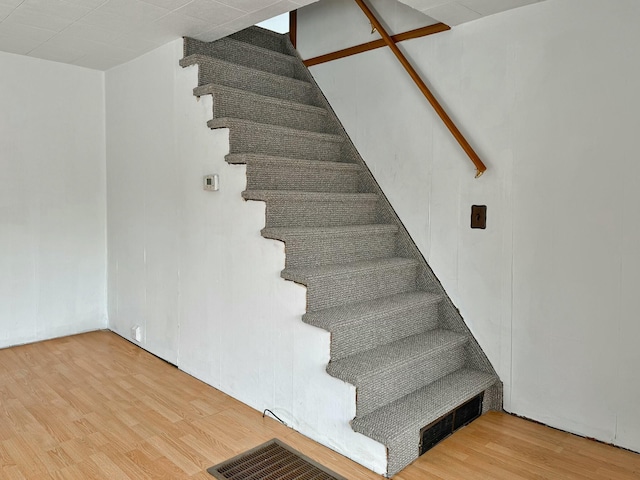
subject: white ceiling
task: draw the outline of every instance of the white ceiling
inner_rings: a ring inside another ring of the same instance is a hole
[[[0,51],[14,53],[102,70],[121,64],[181,36],[190,36],[206,41],[212,41],[267,19],[311,3],[318,0],[0,0]],[[543,0],[399,0],[437,20],[453,26],[501,11]]]
[[[0,51],[14,53],[102,70],[125,62],[181,36],[190,36],[207,41],[212,41],[259,22],[310,3],[317,0],[0,0]]]

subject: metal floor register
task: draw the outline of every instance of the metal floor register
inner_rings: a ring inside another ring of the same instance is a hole
[[[272,440],[208,469],[207,472],[216,478],[222,480],[348,480],[344,477],[340,476],[276,439]]]

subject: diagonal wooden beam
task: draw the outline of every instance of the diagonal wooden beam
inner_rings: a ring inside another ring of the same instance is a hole
[[[385,47],[387,43],[382,39],[378,39],[373,41],[344,49],[338,51],[304,60],[304,64],[308,67],[324,63],[379,48]],[[394,35],[391,37],[396,43],[407,40],[421,37],[450,30],[448,25],[441,23],[426,26],[399,34]]]
[[[290,40],[294,48],[297,46],[297,10],[293,10],[289,12],[289,34]]]
[[[376,28],[387,46],[389,47],[432,106],[438,115],[466,153],[477,169],[476,178],[482,175],[487,168],[484,164],[436,98],[404,55],[365,2],[364,0],[354,0],[360,7],[371,22],[372,26]]]

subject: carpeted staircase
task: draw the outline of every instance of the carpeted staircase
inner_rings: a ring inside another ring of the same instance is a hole
[[[281,277],[307,286],[307,311],[302,321],[331,332],[331,359],[326,372],[356,387],[356,416],[351,423],[353,429],[387,446],[389,475],[395,474],[419,456],[420,430],[484,391],[483,411],[501,408],[502,390],[498,377],[380,189],[324,97],[287,37],[254,26],[210,44],[185,37],[183,66],[199,65],[199,83],[194,95],[213,95],[213,119],[207,123],[212,128],[229,128],[230,152],[226,158],[229,163],[247,165],[247,186],[243,199],[266,202],[266,224],[262,236],[286,243],[286,267]]]

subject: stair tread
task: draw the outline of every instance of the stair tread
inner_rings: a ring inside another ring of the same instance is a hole
[[[265,201],[279,199],[279,200],[298,201],[302,200],[307,201],[354,202],[354,201],[365,202],[376,202],[378,199],[378,195],[374,193],[345,193],[323,192],[313,192],[289,190],[246,190],[242,192],[242,197],[246,200],[254,200]]]
[[[436,420],[493,385],[498,380],[496,375],[471,369],[460,369],[436,381],[382,407],[366,415],[354,418],[351,423],[354,430],[375,440],[387,445],[395,438],[407,431],[414,430],[418,433],[420,429]]]
[[[219,64],[225,68],[232,68],[237,70],[240,75],[258,75],[268,81],[273,80],[289,82],[296,85],[313,90],[313,85],[307,81],[257,69],[231,62],[226,60],[198,53],[192,54],[183,58],[179,61],[180,66],[185,67],[194,65],[200,63],[215,63]],[[210,89],[215,82],[195,87],[193,91],[195,96],[199,96],[211,93]]]
[[[235,164],[262,163],[280,165],[285,165],[295,167],[316,168],[326,170],[336,170],[348,172],[351,171],[361,171],[362,167],[360,165],[353,163],[325,161],[319,160],[314,160],[258,154],[254,153],[235,153],[233,154],[228,154],[225,158],[228,163]]]
[[[419,291],[403,293],[368,301],[350,304],[307,313],[303,317],[304,321],[309,324],[331,331],[334,329],[347,326],[351,324],[358,323],[368,318],[373,318],[398,312],[414,307],[421,304],[431,304],[440,302],[442,299],[442,295]]]
[[[217,91],[227,94],[235,94],[244,96],[254,100],[255,103],[259,102],[282,106],[292,109],[308,113],[312,113],[328,117],[329,113],[325,108],[270,96],[261,94],[216,83],[212,83],[207,85],[209,87],[207,94],[213,94]]]
[[[284,34],[279,33],[254,25],[245,29],[234,33],[229,36],[236,40],[256,45],[257,44],[253,42],[246,38],[242,38],[241,35],[248,32],[259,35],[262,40],[269,37],[277,43],[278,49],[277,51],[281,51],[283,46]]]
[[[298,58],[292,55],[280,52],[267,48],[262,47],[254,44],[228,37],[224,37],[215,41],[217,42],[224,43],[229,43],[236,48],[249,50],[259,56],[270,56],[273,58],[285,59],[292,62],[297,62]]]
[[[466,335],[449,330],[437,329],[408,337],[335,361],[330,362],[327,368],[328,373],[349,383],[357,385],[384,373],[400,369],[404,366],[420,361],[462,345],[469,341]]]
[[[324,227],[274,227],[264,228],[261,232],[263,237],[275,239],[279,239],[301,237],[318,237],[348,235],[363,235],[397,233],[398,227],[392,224],[369,224],[367,225],[355,225]]]
[[[239,118],[227,117],[219,117],[208,121],[207,123],[208,127],[213,129],[218,128],[229,128],[229,125],[238,124],[243,124],[249,126],[255,126],[279,132],[276,134],[302,135],[315,138],[321,140],[338,143],[342,143],[344,139],[341,135],[335,134],[323,133],[306,130],[302,130],[298,129],[271,124],[262,123]]]
[[[311,267],[287,268],[282,271],[281,276],[286,279],[290,280],[303,282],[311,279],[334,276],[359,274],[390,268],[408,268],[417,266],[418,262],[412,259],[396,257],[388,258],[338,264],[326,265]]]

